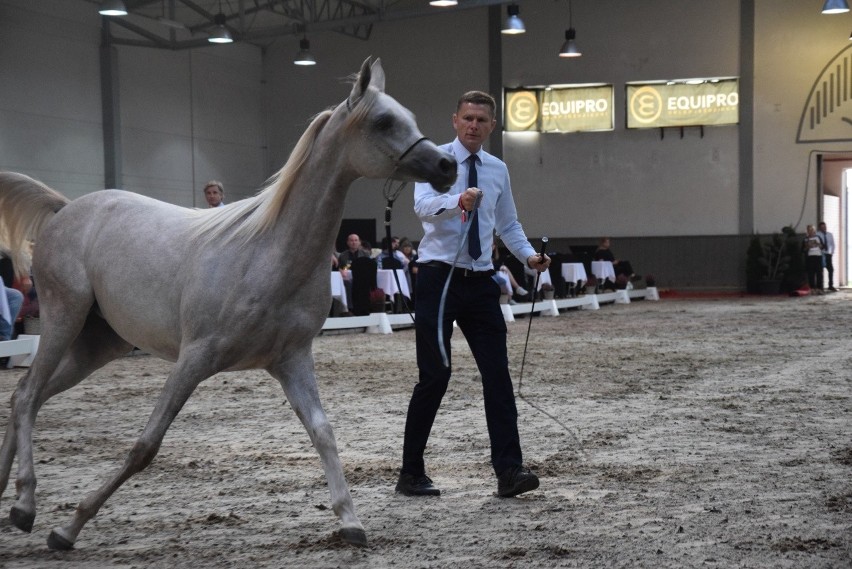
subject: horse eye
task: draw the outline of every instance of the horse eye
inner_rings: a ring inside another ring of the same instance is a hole
[[[375,128],[380,131],[386,131],[390,129],[393,125],[394,121],[391,115],[386,114],[378,116],[375,122]]]

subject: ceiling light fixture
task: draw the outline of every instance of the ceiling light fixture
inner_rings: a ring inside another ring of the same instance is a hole
[[[101,4],[99,10],[99,14],[106,16],[126,16],[128,13],[123,1],[121,0],[104,0]]]
[[[429,5],[436,7],[448,7],[455,6],[458,4],[457,0],[430,0]]]
[[[566,30],[565,35],[565,40],[559,52],[559,57],[566,58],[580,57],[582,53],[579,49],[576,43],[576,33],[573,27],[573,13],[571,0],[569,0],[569,29]]]
[[[519,6],[513,2],[507,6],[507,18],[501,33],[509,35],[512,35],[525,33],[525,27],[523,22],[519,16]]]
[[[209,43],[223,44],[232,43],[234,40],[227,28],[225,27],[226,17],[223,12],[220,12],[214,16],[214,21],[216,26],[208,38]]]
[[[850,10],[846,0],[825,0],[825,2],[822,11],[823,14],[837,14],[849,12]]]
[[[310,46],[309,41],[305,36],[300,42],[300,49],[293,62],[294,64],[302,66],[309,66],[316,65],[316,59],[310,51]]]

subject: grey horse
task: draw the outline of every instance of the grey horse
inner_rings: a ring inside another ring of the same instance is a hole
[[[220,371],[264,369],[277,379],[319,454],[328,483],[333,511],[340,518],[342,538],[355,545],[366,545],[366,535],[354,509],[331,428],[318,396],[311,343],[322,327],[330,305],[329,256],[343,213],[344,200],[350,184],[359,177],[428,181],[445,192],[456,176],[456,162],[421,134],[412,113],[384,92],[385,76],[379,60],[366,59],[345,102],[315,117],[293,150],[286,164],[256,196],[216,209],[197,210],[176,206],[124,191],[102,190],[71,201],[43,184],[18,173],[0,173],[0,239],[17,251],[27,239],[36,239],[32,267],[38,283],[43,329],[38,354],[12,395],[10,418],[0,452],[0,494],[7,486],[14,457],[18,454],[17,497],[9,515],[13,524],[25,532],[32,529],[36,513],[32,435],[37,412],[47,399],[77,384],[94,371],[136,346],[175,363],[146,425],[121,467],[80,502],[69,524],[53,529],[47,541],[51,549],[72,549],[82,528],[124,482],[152,462],[167,430],[199,383]]]

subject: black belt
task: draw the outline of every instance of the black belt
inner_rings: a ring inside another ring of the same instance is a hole
[[[496,273],[493,269],[477,271],[476,270],[457,267],[452,267],[450,264],[438,261],[430,261],[425,263],[420,263],[420,266],[426,266],[434,268],[438,268],[447,271],[452,268],[454,275],[455,276],[467,278],[473,278],[490,277]]]

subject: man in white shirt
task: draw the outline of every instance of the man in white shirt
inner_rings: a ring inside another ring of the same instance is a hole
[[[446,194],[436,191],[427,183],[415,184],[414,209],[422,223],[425,234],[419,245],[418,272],[415,309],[416,349],[419,377],[409,404],[403,446],[403,460],[396,491],[409,496],[437,496],[440,491],[426,474],[424,453],[432,426],[450,379],[451,369],[445,366],[441,353],[443,347],[450,362],[450,340],[455,320],[464,335],[482,376],[486,419],[491,446],[491,462],[498,481],[498,495],[506,498],[537,489],[538,477],[524,465],[517,425],[517,412],[508,364],[506,340],[507,330],[499,302],[501,288],[492,277],[495,273],[491,258],[492,243],[495,232],[515,257],[539,273],[547,269],[551,259],[536,253],[519,223],[505,163],[481,148],[496,125],[494,99],[486,93],[474,91],[463,94],[452,117],[457,138],[441,148],[453,154],[460,167],[458,180]],[[448,295],[441,295],[449,276]]]

